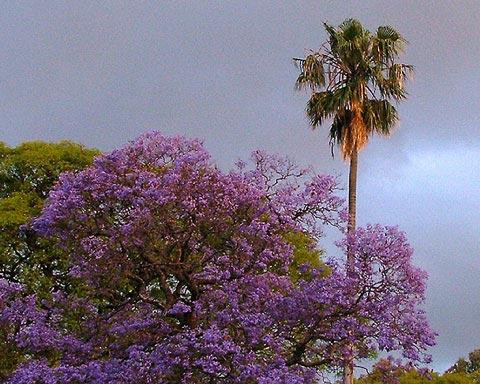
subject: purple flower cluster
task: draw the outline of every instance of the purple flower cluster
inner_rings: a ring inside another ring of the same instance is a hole
[[[154,131],[121,149],[97,158],[93,166],[77,174],[64,174],[50,195],[42,214],[33,224],[35,230],[58,241],[58,246],[70,255],[70,275],[85,284],[80,292],[55,292],[50,300],[39,304],[34,297],[22,297],[21,288],[0,281],[0,329],[25,352],[26,359],[9,378],[9,383],[315,383],[319,371],[340,366],[350,358],[352,342],[357,357],[365,357],[378,350],[399,350],[412,361],[426,360],[425,349],[433,344],[434,336],[419,305],[424,299],[426,274],[410,264],[412,251],[403,234],[395,228],[372,226],[360,230],[339,245],[344,251],[349,243],[356,256],[355,272],[347,274],[340,262],[329,261],[322,270],[311,269],[299,280],[292,279],[288,272],[293,260],[294,246],[286,240],[286,234],[301,232],[313,239],[320,235],[325,224],[343,228],[344,201],[335,194],[337,186],[334,178],[298,168],[287,159],[255,151],[252,168],[241,162],[236,170],[226,173],[214,166],[199,141],[176,137],[165,137]]]

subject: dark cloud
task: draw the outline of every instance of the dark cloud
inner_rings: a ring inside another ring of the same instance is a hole
[[[56,140],[67,138],[103,149],[111,149],[147,130],[158,129],[168,134],[178,133],[204,138],[206,145],[222,166],[228,166],[257,147],[288,154],[303,163],[312,163],[325,172],[342,172],[345,180],[346,166],[340,159],[331,159],[325,130],[310,131],[303,110],[308,95],[294,92],[293,85],[297,73],[290,58],[303,55],[308,48],[317,48],[325,38],[322,23],[326,20],[336,25],[349,16],[358,18],[370,28],[390,23],[403,33],[410,42],[404,61],[416,65],[416,78],[410,85],[410,97],[400,108],[402,122],[390,140],[374,139],[361,155],[359,195],[359,222],[397,223],[406,230],[417,251],[416,260],[431,273],[427,309],[432,322],[441,334],[438,346],[433,350],[436,369],[444,369],[459,356],[480,345],[479,243],[480,141],[479,117],[480,77],[478,62],[480,56],[479,1],[319,1],[290,2],[268,1],[226,2],[215,1],[71,2],[11,2],[3,4],[0,16],[0,115],[3,141],[13,144],[32,139]]]

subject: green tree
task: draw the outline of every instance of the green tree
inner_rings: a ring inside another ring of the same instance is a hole
[[[470,369],[469,364],[470,366],[470,362],[466,360],[462,357],[463,358],[458,359],[456,363],[451,367],[448,370],[448,372],[467,373]]]
[[[354,19],[348,19],[337,27],[324,23],[329,38],[318,52],[313,52],[303,59],[294,59],[300,70],[296,83],[298,89],[308,88],[312,91],[306,109],[312,129],[331,121],[329,134],[333,152],[333,144],[339,144],[344,159],[350,161],[348,208],[349,212],[348,225],[348,233],[354,233],[356,226],[356,197],[358,153],[367,143],[370,136],[374,133],[388,136],[398,120],[398,113],[392,102],[398,102],[406,97],[405,80],[413,71],[413,66],[396,62],[398,57],[403,51],[406,41],[395,29],[389,26],[380,26],[374,34],[363,27],[361,23]],[[351,384],[353,379],[353,362],[346,368],[345,382]],[[353,268],[354,254],[348,251],[347,258],[347,271]]]
[[[304,232],[290,232],[284,236],[286,241],[293,247],[293,261],[289,268],[289,273],[292,281],[297,282],[302,279],[308,279],[311,274],[311,269],[324,270],[324,275],[327,276],[330,272],[326,264],[323,263],[322,258],[323,251],[319,250],[315,245],[315,240]]]
[[[475,349],[474,351],[470,352],[468,356],[468,360],[462,357],[463,358],[458,359],[456,363],[446,371],[449,373],[456,374],[456,373],[461,374],[466,374],[476,383],[480,383],[480,349]]]
[[[57,143],[49,143],[37,141],[23,143],[14,149],[0,142],[0,277],[11,281],[25,284],[32,292],[41,293],[46,293],[54,283],[56,275],[61,274],[64,261],[55,247],[43,240],[38,239],[29,231],[20,229],[41,211],[43,204],[51,188],[58,179],[60,174],[65,171],[76,171],[91,164],[94,156],[100,152],[96,150],[88,149],[81,145],[65,141]]]
[[[361,377],[357,380],[355,380],[356,384],[474,384],[476,383],[470,375],[458,372],[454,373],[448,372],[441,375],[435,372],[417,369],[412,366],[394,365],[391,360],[385,359],[380,359],[374,366],[372,371],[368,374]]]
[[[477,349],[469,353],[469,368],[470,372],[474,372],[480,370],[480,349]]]

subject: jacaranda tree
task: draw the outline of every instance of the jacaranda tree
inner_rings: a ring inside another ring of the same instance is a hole
[[[344,227],[343,201],[335,195],[336,179],[297,168],[288,160],[258,152],[254,153],[252,167],[240,162],[237,169],[226,173],[214,166],[199,141],[150,133],[121,149],[96,158],[93,166],[77,174],[64,174],[50,195],[41,215],[33,223],[33,229],[53,240],[70,256],[68,273],[84,288],[71,291],[59,289],[40,302],[32,295],[22,295],[22,285],[0,281],[0,333],[24,352],[25,359],[6,380],[11,383],[314,383],[319,371],[344,365],[354,342],[358,356],[369,356],[379,350],[399,350],[412,361],[426,361],[425,349],[433,343],[434,336],[419,305],[424,297],[426,274],[411,264],[412,251],[403,233],[392,227],[370,226],[350,235],[339,245],[342,252],[352,248],[356,254],[354,270],[347,274],[341,260],[309,263],[300,263],[297,255],[316,254],[315,243],[325,225]]]

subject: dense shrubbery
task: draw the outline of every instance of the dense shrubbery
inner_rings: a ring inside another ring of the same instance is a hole
[[[9,383],[265,383],[313,383],[318,371],[343,365],[350,357],[352,342],[358,357],[371,356],[376,350],[400,350],[407,359],[425,361],[424,349],[433,344],[434,337],[419,306],[424,299],[426,274],[410,264],[412,251],[403,234],[396,229],[377,225],[361,229],[340,244],[343,253],[348,245],[355,254],[355,269],[347,275],[341,260],[320,262],[315,244],[325,224],[343,228],[343,201],[335,193],[337,186],[334,178],[299,169],[287,160],[259,152],[253,154],[251,167],[240,163],[237,169],[225,174],[213,165],[199,141],[150,133],[120,150],[96,158],[93,166],[77,174],[65,173],[52,191],[42,213],[26,231],[33,230],[52,241],[68,257],[66,271],[70,283],[56,285],[43,298],[26,292],[23,285],[1,280],[0,307],[0,332],[5,343],[10,343],[23,361],[9,378]]]

